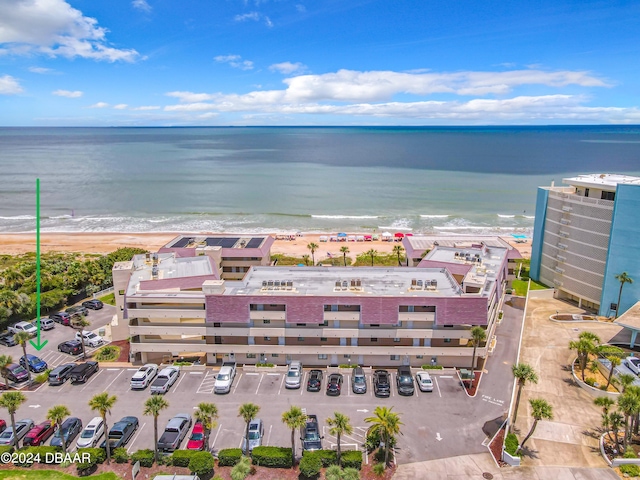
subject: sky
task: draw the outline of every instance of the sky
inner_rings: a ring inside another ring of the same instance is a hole
[[[640,124],[640,5],[639,1],[541,0],[165,0],[0,0],[0,126],[189,126],[300,125],[542,125],[565,124]]]

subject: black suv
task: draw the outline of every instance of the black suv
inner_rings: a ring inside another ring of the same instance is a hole
[[[66,309],[65,308],[65,312],[72,316],[70,317],[79,316],[84,316],[88,315],[88,308],[85,306],[73,306]]]
[[[376,397],[389,397],[391,389],[390,384],[390,376],[387,370],[376,370],[373,375],[374,393]]]
[[[73,355],[77,355],[82,353],[82,343],[78,340],[69,340],[71,341],[66,341],[59,344],[57,348],[59,352],[67,353]]]
[[[82,306],[88,309],[97,310],[102,309],[103,307],[103,302],[99,300],[95,299],[91,299],[93,300],[83,301]]]
[[[307,391],[318,392],[320,391],[321,387],[322,380],[323,374],[321,370],[314,370],[309,371],[309,378],[307,384]]]
[[[71,383],[84,383],[93,374],[98,371],[98,362],[93,361],[89,361],[84,363],[78,364],[70,371],[69,376]]]
[[[61,324],[66,326],[70,325],[71,321],[71,316],[69,313],[63,312],[57,312],[49,315],[49,318],[54,321]]]
[[[402,366],[398,368],[396,380],[398,393],[402,395],[410,396],[414,394],[414,384],[412,375],[410,367],[406,366]]]
[[[339,396],[341,392],[341,389],[343,381],[343,376],[340,374],[331,374],[328,378],[327,385],[326,394],[330,396]]]

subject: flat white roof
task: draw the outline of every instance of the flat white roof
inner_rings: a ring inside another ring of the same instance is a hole
[[[131,295],[135,293],[141,281],[154,280],[153,275],[153,256],[157,256],[157,280],[181,278],[196,276],[213,275],[214,273],[209,257],[205,256],[177,258],[174,253],[163,253],[161,254],[152,254],[151,260],[147,262],[145,254],[137,255],[133,257],[132,261],[134,269],[129,282],[127,294]]]
[[[563,183],[575,186],[582,186],[587,188],[592,187],[604,189],[611,189],[613,192],[618,184],[629,184],[640,185],[640,177],[631,176],[619,174],[602,173],[600,174],[586,174],[563,179]]]

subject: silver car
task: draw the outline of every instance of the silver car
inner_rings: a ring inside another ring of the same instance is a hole
[[[248,436],[249,440],[249,451],[253,451],[253,448],[261,446],[264,435],[264,428],[263,423],[261,419],[253,419],[249,424]],[[243,452],[246,451],[247,443],[246,436],[243,440],[242,448]]]
[[[302,376],[302,366],[301,362],[297,361],[292,361],[289,367],[286,378],[285,383],[285,388],[290,389],[295,389],[300,388],[301,384]]]
[[[433,392],[433,381],[428,372],[422,371],[417,373],[416,378],[416,382],[421,392]]]
[[[16,444],[25,437],[28,432],[34,427],[34,422],[30,419],[24,419],[16,422],[16,435],[14,436],[13,427],[11,426],[5,429],[0,435],[0,445],[14,445],[14,439],[15,437],[15,444]]]

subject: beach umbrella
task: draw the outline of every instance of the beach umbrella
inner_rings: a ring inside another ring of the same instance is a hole
[[[297,264],[298,267],[303,267],[306,265],[304,264]]]
[[[406,235],[402,234],[404,233],[398,232],[394,234],[395,238],[402,238]]]
[[[337,234],[337,237],[343,238],[341,237],[347,237],[347,234],[342,232],[341,232]]]

